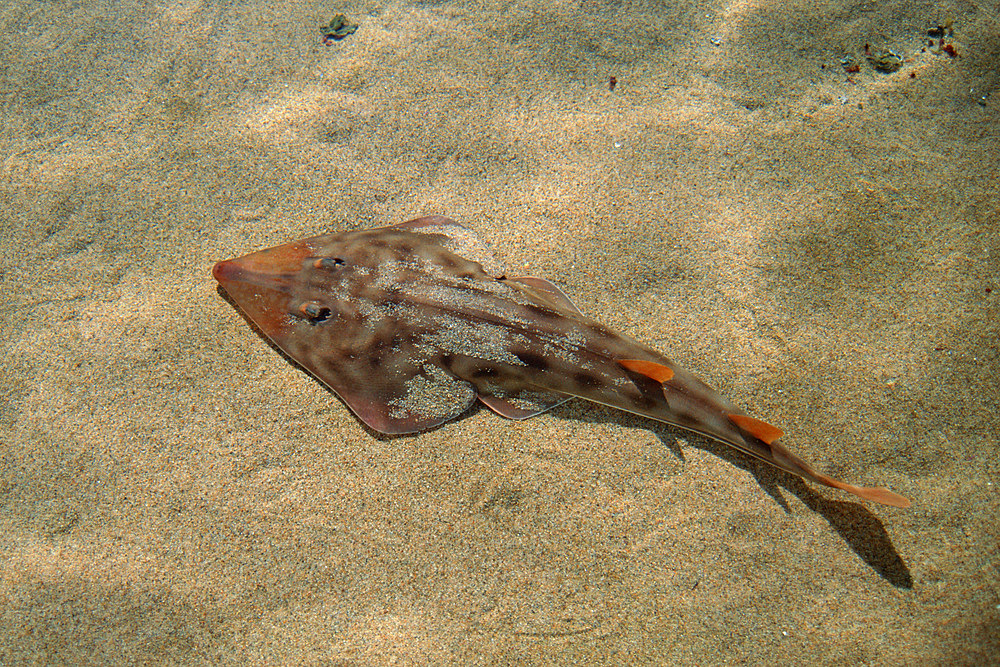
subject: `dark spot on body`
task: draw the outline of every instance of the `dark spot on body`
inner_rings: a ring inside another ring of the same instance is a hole
[[[498,376],[499,372],[496,368],[492,367],[480,367],[473,370],[472,377],[476,379],[489,378],[493,378]]]
[[[578,387],[583,388],[592,388],[600,386],[602,384],[599,378],[591,373],[579,372],[574,375],[574,380]]]
[[[396,338],[380,335],[370,338],[365,349],[370,350],[372,358],[378,357],[380,358],[387,354],[391,354],[398,344],[402,342],[394,339]]]
[[[551,364],[545,357],[537,354],[525,351],[514,352],[516,357],[529,367],[536,370],[544,371],[549,369]]]

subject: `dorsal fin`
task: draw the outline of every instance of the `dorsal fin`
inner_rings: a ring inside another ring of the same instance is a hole
[[[671,368],[658,363],[649,361],[632,359],[617,360],[620,365],[627,369],[647,377],[662,384],[673,378],[674,372]]]
[[[745,415],[729,414],[728,418],[744,431],[762,441],[770,445],[784,434],[782,430],[770,424]]]

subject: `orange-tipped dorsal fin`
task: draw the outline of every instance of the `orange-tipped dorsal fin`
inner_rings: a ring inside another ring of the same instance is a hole
[[[770,445],[784,434],[782,430],[770,424],[745,415],[729,414],[728,418],[744,431],[762,441]]]
[[[665,383],[674,377],[674,371],[666,366],[655,362],[631,359],[617,360],[620,365],[627,369],[647,377],[659,383]]]

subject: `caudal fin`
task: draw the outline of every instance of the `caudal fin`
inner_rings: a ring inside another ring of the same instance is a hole
[[[907,508],[911,506],[910,500],[903,496],[883,488],[875,487],[861,487],[838,480],[814,471],[814,480],[825,485],[843,490],[866,500],[885,505],[902,508]]]
[[[906,508],[912,504],[908,499],[887,489],[876,487],[861,487],[844,482],[815,471],[810,465],[775,441],[784,434],[782,430],[772,425],[745,415],[729,414],[729,419],[745,432],[770,446],[772,457],[766,460],[779,467],[821,484],[842,490],[872,502],[895,507]]]
[[[728,419],[747,435],[765,444],[767,448],[759,444],[749,449],[727,438],[723,440],[781,469],[818,483],[845,491],[868,501],[890,506],[904,508],[909,507],[911,503],[907,498],[883,488],[873,487],[861,487],[846,483],[815,471],[808,463],[775,441],[785,434],[781,429],[763,421],[741,414],[727,414]],[[662,384],[669,382],[675,375],[674,370],[667,366],[656,362],[634,359],[619,359],[618,362],[623,368]]]

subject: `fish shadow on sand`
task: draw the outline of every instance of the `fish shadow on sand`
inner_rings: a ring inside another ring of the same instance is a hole
[[[554,409],[549,413],[556,417],[563,411],[568,413],[565,418],[596,424],[620,424],[625,420],[635,419],[635,426],[649,429],[672,454],[682,462],[687,462],[677,441],[682,436],[688,445],[702,450],[750,473],[766,493],[790,515],[791,509],[781,491],[782,488],[799,498],[806,507],[824,517],[850,548],[880,576],[897,588],[910,589],[913,584],[912,575],[894,546],[881,520],[862,503],[829,499],[814,490],[800,477],[783,471],[705,436],[639,417],[625,416],[613,409],[580,402],[584,405],[571,407],[569,403]]]
[[[783,471],[712,439],[650,419],[624,414],[614,409],[577,400],[552,409],[549,413],[552,417],[596,424],[619,424],[628,421],[649,429],[667,449],[683,462],[683,452],[677,443],[677,438],[683,436],[688,443],[749,472],[766,492],[789,514],[791,509],[781,491],[781,487],[798,497],[808,508],[824,517],[851,549],[877,573],[897,588],[912,588],[912,575],[893,545],[881,520],[861,503],[828,499],[816,492],[800,477]],[[311,378],[311,373],[274,343],[248,316],[239,309],[225,290],[218,286],[217,292],[226,301],[230,303],[256,334],[289,363]],[[357,418],[356,423],[374,438],[382,441],[419,436],[419,434],[389,435],[376,431]],[[337,399],[336,403],[348,408],[339,395],[322,382],[312,379]],[[477,404],[458,419],[465,419],[483,407]],[[497,428],[504,428],[506,419],[496,416]]]

